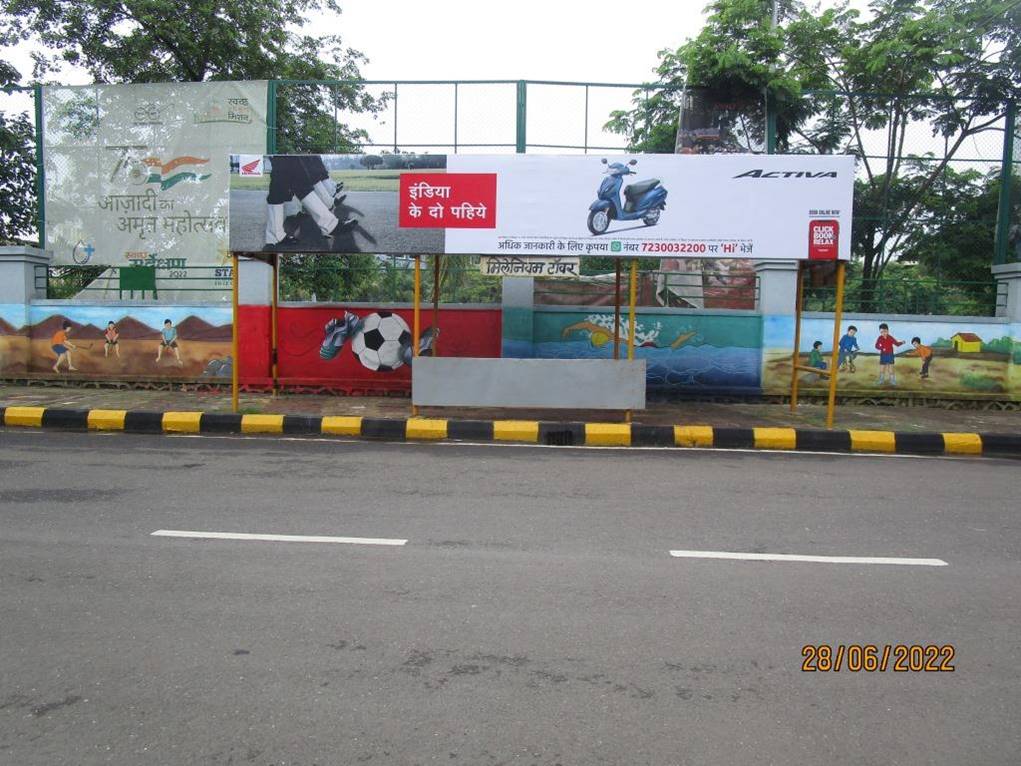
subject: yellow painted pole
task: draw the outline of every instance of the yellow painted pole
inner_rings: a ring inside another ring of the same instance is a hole
[[[232,253],[232,382],[232,412],[236,414],[239,410],[239,369],[240,365],[239,354],[239,311],[238,307],[239,291],[239,280],[238,257],[236,253]]]
[[[413,357],[419,357],[420,329],[421,280],[421,255],[415,255],[414,276],[413,321],[413,335],[412,339],[413,345]],[[412,404],[412,415],[418,415],[419,414],[417,405]]]
[[[838,372],[837,365],[844,296],[846,265],[844,261],[837,261],[837,278],[836,301],[834,314],[833,341],[831,356],[827,410],[827,428],[833,428]]]
[[[631,265],[629,285],[629,329],[628,352],[627,358],[630,361],[634,359],[634,353],[636,337],[636,322],[635,313],[637,294],[637,279],[638,259],[632,259]]]
[[[621,292],[621,262],[619,258],[615,260],[615,300],[614,323],[614,345],[613,358],[617,361],[620,357],[620,326]]]
[[[272,393],[273,397],[277,397],[279,388],[278,381],[278,285],[279,254],[273,254],[272,259],[272,271],[271,322],[271,361]]]
[[[436,329],[439,323],[438,310],[439,310],[440,278],[441,255],[436,253],[433,257],[433,314],[432,318],[433,336],[431,349],[433,356],[438,356],[438,335]]]
[[[629,283],[629,328],[628,351],[627,359],[632,362],[634,359],[636,336],[636,319],[635,314],[637,294],[638,259],[632,259],[631,264]],[[631,423],[632,419],[632,412],[630,409],[625,412],[625,422]]]
[[[791,401],[790,405],[792,414],[796,414],[798,401],[799,373],[798,369],[801,326],[801,320],[803,301],[803,270],[801,261],[798,260],[796,294],[795,319],[794,350],[792,354]]]

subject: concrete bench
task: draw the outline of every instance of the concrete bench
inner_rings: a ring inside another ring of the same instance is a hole
[[[467,358],[439,357],[417,357],[412,368],[412,403],[421,406],[480,407],[517,407],[624,410],[645,408],[646,376],[646,360]]]

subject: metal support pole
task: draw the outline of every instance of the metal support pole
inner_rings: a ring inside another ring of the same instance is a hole
[[[796,294],[794,348],[791,361],[792,368],[791,389],[791,401],[790,405],[792,414],[796,414],[798,400],[799,372],[797,368],[799,363],[800,351],[801,320],[803,301],[803,267],[802,262],[798,260]]]
[[[398,84],[394,82],[394,134],[393,141],[394,143],[393,148],[394,154],[398,154],[398,135],[397,131],[398,127],[397,125],[398,115],[397,109],[398,103],[397,99],[398,97]]]
[[[33,89],[35,113],[36,171],[37,219],[37,227],[40,249],[45,249],[46,245],[45,234],[45,174],[44,157],[43,94],[41,85],[35,85]]]
[[[433,331],[432,352],[433,356],[438,356],[438,335],[437,330],[439,323],[439,317],[438,313],[439,309],[441,255],[436,253],[433,257],[433,306],[432,325]]]
[[[458,106],[459,100],[458,83],[454,82],[454,133],[453,150],[456,155],[458,148]]]
[[[636,323],[635,310],[637,294],[637,285],[638,263],[638,259],[632,259],[631,264],[629,286],[629,320],[628,361],[634,361],[636,334]],[[632,412],[629,408],[625,413],[625,422],[631,423],[632,419]]]
[[[516,100],[516,153],[525,153],[527,149],[527,132],[526,128],[527,114],[527,83],[523,80],[517,81]]]
[[[765,99],[766,123],[766,154],[772,154],[776,153],[777,134],[777,107],[775,97],[770,94],[766,94]]]
[[[266,122],[267,126],[266,149],[267,154],[272,154],[276,153],[277,145],[277,136],[276,119],[277,111],[276,107],[277,89],[277,82],[274,80],[269,80],[267,90],[267,113]]]
[[[275,398],[279,392],[278,369],[278,316],[279,254],[272,254],[272,283],[271,306],[271,360],[272,394]]]
[[[238,257],[237,253],[232,253],[232,358],[232,412],[237,413],[239,409],[239,319],[238,301],[239,291],[239,278]]]
[[[619,258],[615,260],[615,299],[614,322],[614,345],[613,358],[618,361],[620,357],[620,322],[621,300],[621,262]]]
[[[637,295],[638,259],[632,259],[630,272],[629,289],[629,321],[628,360],[633,362],[636,338],[636,319],[635,315]]]
[[[1009,233],[1012,203],[1011,196],[1012,187],[1013,149],[1016,127],[1016,105],[1012,100],[1006,106],[1004,142],[1000,178],[1000,188],[993,264],[1000,264],[1006,263],[1011,260],[1008,256],[1009,244]]]
[[[413,347],[412,351],[414,359],[419,356],[420,331],[421,278],[421,255],[415,255],[414,276],[413,319],[413,326],[412,339]],[[418,407],[412,403],[412,414],[417,416],[419,413]],[[415,371],[412,367],[412,375]]]
[[[584,126],[584,154],[588,154],[588,130],[589,108],[589,85],[586,85],[584,91],[585,95],[584,110],[584,117],[585,121]]]
[[[837,365],[844,296],[846,264],[843,260],[837,262],[837,283],[833,330],[833,343],[831,355],[826,425],[829,430],[833,427],[838,373]]]

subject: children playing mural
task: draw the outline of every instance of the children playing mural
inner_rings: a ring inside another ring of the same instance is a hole
[[[855,360],[860,350],[856,337],[857,331],[857,327],[851,324],[847,329],[846,334],[839,340],[839,346],[838,369],[842,372],[846,371],[852,373],[856,372]]]
[[[0,317],[0,374],[54,376],[77,378],[110,378],[129,381],[155,377],[200,378],[212,359],[223,360],[230,355],[232,333],[229,308],[196,306],[183,313],[140,307],[122,315],[110,315],[109,307],[65,305],[32,308],[31,314],[19,323],[8,321],[8,315]]]
[[[178,365],[183,367],[178,340],[178,332],[169,318],[164,321],[164,326],[161,332],[161,339],[157,350],[157,354],[155,364],[159,365],[165,348],[173,351]]]
[[[62,360],[66,361],[68,371],[77,371],[78,368],[74,367],[71,359],[70,350],[77,348],[68,339],[68,335],[72,330],[72,325],[68,322],[63,322],[61,329],[54,333],[52,340],[52,349],[56,356],[56,361],[52,368],[54,372],[59,373],[59,367]]]
[[[875,384],[882,385],[886,379],[891,386],[896,386],[896,381],[894,369],[895,355],[894,348],[904,345],[904,341],[900,341],[893,337],[890,333],[888,324],[882,322],[879,326],[879,336],[875,343],[875,347],[880,353],[880,362],[879,376]]]
[[[916,322],[904,319],[892,328],[886,321],[875,325],[875,336],[867,331],[864,339],[858,339],[859,331],[855,324],[847,325],[838,345],[838,389],[845,392],[902,391],[924,393],[928,396],[963,394],[998,395],[1009,391],[1008,369],[1011,363],[1012,340],[1008,335],[992,340],[981,340],[989,337],[989,330],[944,321]],[[783,348],[784,335],[789,331],[793,336],[793,326],[786,325],[768,328],[766,340],[769,345],[764,356],[764,387],[766,391],[786,390],[790,384],[790,351]],[[817,341],[812,341],[812,347],[802,346],[802,360],[808,367],[818,367],[818,362],[828,363],[828,350]],[[830,330],[829,320],[812,318],[803,322],[803,337]],[[810,389],[821,389],[827,385],[827,375],[806,373],[799,380]],[[910,338],[910,347],[902,338],[898,329]],[[896,367],[901,367],[900,375],[896,375]]]
[[[916,337],[912,338],[911,343],[915,350],[914,352],[922,361],[922,365],[919,373],[919,377],[925,379],[929,377],[929,370],[933,355],[933,349],[922,344],[920,338]]]
[[[116,357],[120,360],[119,337],[119,333],[114,322],[110,321],[104,334],[104,357],[109,357],[109,353],[112,348],[115,352]]]

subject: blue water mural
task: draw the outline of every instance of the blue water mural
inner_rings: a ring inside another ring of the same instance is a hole
[[[665,313],[641,314],[637,316],[635,358],[646,360],[648,389],[680,392],[686,389],[711,390],[718,392],[755,393],[761,389],[761,322],[758,316],[670,314]],[[515,350],[542,358],[613,358],[613,314],[601,312],[535,312],[534,342],[527,350],[522,343]],[[626,356],[628,330],[626,317],[621,317],[621,357]]]
[[[711,388],[723,392],[728,390],[739,391],[758,390],[760,386],[761,352],[756,348],[702,346],[685,346],[677,349],[663,348],[635,348],[635,358],[647,360],[647,385],[651,389]],[[535,358],[612,358],[612,348],[594,348],[589,343],[573,342],[548,342],[535,344]]]

